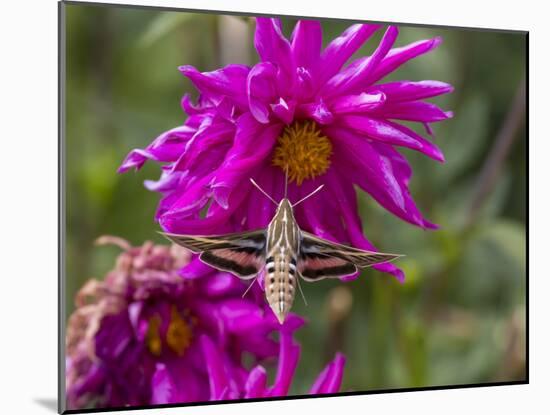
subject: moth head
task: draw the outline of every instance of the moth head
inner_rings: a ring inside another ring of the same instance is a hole
[[[290,199],[284,198],[279,202],[277,210],[278,212],[284,210],[292,210],[292,206],[293,207],[289,200]]]

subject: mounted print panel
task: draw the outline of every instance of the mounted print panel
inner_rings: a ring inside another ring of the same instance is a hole
[[[521,32],[307,18],[62,2],[60,6],[61,156],[61,326],[60,411],[74,412],[371,393],[385,391],[526,383],[526,214],[527,181],[526,80],[527,33]]]

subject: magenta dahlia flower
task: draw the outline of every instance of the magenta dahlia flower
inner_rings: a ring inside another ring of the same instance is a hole
[[[187,234],[208,234],[259,228],[267,225],[274,212],[273,204],[252,187],[248,179],[253,178],[277,200],[282,197],[286,170],[289,178],[288,194],[291,201],[296,201],[323,183],[325,190],[296,208],[296,216],[301,228],[327,239],[347,243],[366,250],[376,250],[363,234],[354,185],[368,193],[382,206],[403,220],[423,228],[437,228],[423,217],[410,195],[408,186],[412,171],[410,165],[395,147],[410,148],[442,163],[445,159],[438,147],[398,121],[402,120],[422,123],[431,134],[430,124],[453,116],[424,99],[452,92],[452,85],[434,80],[381,82],[383,78],[408,61],[437,47],[442,42],[439,37],[394,48],[399,29],[390,25],[372,55],[359,58],[346,65],[352,56],[381,26],[356,23],[322,49],[321,23],[313,20],[301,20],[296,25],[290,39],[284,37],[279,19],[256,18],[255,45],[261,61],[252,67],[235,64],[204,74],[191,66],[180,66],[180,71],[191,80],[200,93],[194,105],[186,94],[181,101],[187,118],[183,125],[163,133],[146,148],[132,151],[119,168],[120,172],[141,167],[148,159],[162,163],[162,176],[157,182],[146,181],[147,188],[164,194],[155,217],[167,232]],[[374,266],[403,280],[403,273],[391,263]]]
[[[183,279],[176,272],[189,261],[190,254],[181,247],[156,246],[150,243],[134,248],[121,239],[109,237],[105,241],[118,243],[125,251],[118,257],[115,269],[108,273],[104,281],[90,280],[79,292],[76,299],[77,307],[69,320],[67,336],[67,360],[66,369],[67,405],[69,409],[207,401],[213,399],[234,399],[245,395],[251,378],[258,370],[252,367],[267,359],[272,359],[294,346],[287,346],[294,331],[303,324],[303,320],[293,314],[282,327],[267,307],[258,306],[258,301],[243,299],[244,284],[228,274],[217,273],[209,277],[192,280]],[[293,368],[285,367],[280,372],[281,384],[291,378]],[[251,357],[252,365],[244,365],[243,354]],[[270,338],[277,330],[282,341],[278,342]],[[218,389],[223,379],[228,390]],[[281,387],[272,393],[277,394],[285,388]]]

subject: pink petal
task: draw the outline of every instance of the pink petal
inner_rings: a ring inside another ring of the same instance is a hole
[[[270,110],[270,104],[274,102],[277,94],[276,89],[276,82],[277,68],[270,62],[261,62],[253,67],[248,76],[247,83],[247,88],[248,104],[252,114],[258,122],[265,124],[269,122]]]
[[[441,121],[451,117],[453,113],[445,112],[436,105],[431,103],[419,101],[408,101],[404,102],[396,102],[398,103],[387,102],[382,107],[374,109],[371,113],[371,115],[391,119],[395,119],[428,123]]]
[[[333,115],[323,100],[320,99],[314,103],[304,104],[299,107],[297,112],[303,116],[307,118],[311,118],[321,125],[325,125],[330,124],[334,121]]]
[[[337,353],[333,361],[330,362],[324,369],[315,381],[308,394],[322,394],[339,392],[342,380],[344,367],[346,360],[345,356],[341,353]]]
[[[358,95],[346,95],[339,97],[331,103],[331,109],[334,114],[359,113],[368,112],[373,110],[382,106],[386,100],[385,94],[379,92],[377,93],[362,93]]]
[[[222,355],[218,349],[207,335],[201,335],[200,340],[202,346],[204,358],[208,375],[210,387],[210,400],[216,400],[223,399],[224,394],[226,394],[229,387],[229,381],[227,372],[225,367],[224,367]]]
[[[180,66],[179,70],[192,81],[199,91],[207,95],[211,95],[220,99],[225,96],[230,98],[242,109],[247,108],[247,98],[245,93],[246,89],[246,81],[250,68],[244,65],[232,64],[223,68],[210,72],[206,72],[202,73],[190,65]]]
[[[252,177],[256,170],[271,152],[282,127],[283,126],[277,124],[266,126],[259,123],[247,112],[239,118],[233,147],[228,152],[222,165],[215,173],[211,183],[214,198],[219,205],[227,210],[229,197],[237,186],[242,183],[246,183],[251,186],[248,180]]]
[[[454,89],[451,85],[443,82],[432,80],[426,80],[417,82],[411,81],[399,81],[373,85],[366,90],[372,93],[379,92],[385,93],[388,101],[392,103],[406,101],[414,101],[432,97],[452,92]]]
[[[264,397],[266,391],[267,375],[266,371],[263,367],[258,365],[252,369],[246,382],[245,387],[245,394],[244,398],[259,398]]]
[[[292,334],[285,330],[281,330],[280,335],[280,352],[278,362],[278,366],[275,381],[273,386],[269,391],[269,396],[286,396],[288,393],[298,361],[300,353],[300,346],[296,344],[293,344]]]
[[[281,31],[281,24],[279,19],[258,17],[256,19],[256,29],[254,43],[259,56],[263,62],[270,62],[276,65],[281,71],[278,83],[282,93],[292,89],[296,76],[294,57],[291,51],[290,44]]]
[[[442,43],[442,38],[436,37],[428,40],[424,40],[412,43],[403,47],[392,49],[377,67],[369,78],[367,83],[373,84],[395,70],[408,61],[432,50],[438,47]]]
[[[411,173],[410,167],[405,159],[395,150],[390,146],[381,143],[369,142],[348,132],[339,130],[332,133],[334,137],[338,137],[340,141],[335,141],[335,157],[338,163],[337,167],[340,174],[366,191],[385,208],[402,219],[412,224],[429,229],[437,228],[436,226],[423,218],[409,192],[408,185]],[[333,175],[329,175],[328,179],[332,180],[335,188],[337,185],[337,179],[333,179]],[[339,203],[345,208],[343,200]],[[354,220],[360,220],[356,216]],[[345,196],[340,194],[340,198]]]
[[[356,208],[357,203],[355,190],[350,182],[346,185],[342,183],[340,186],[334,185],[338,179],[335,174],[332,174],[333,178],[328,178],[331,182],[330,189],[333,193],[335,199],[340,201],[342,208],[342,214],[347,225],[346,232],[347,230],[348,239],[352,245],[361,249],[372,251],[378,251],[370,241],[363,235],[361,221]],[[403,271],[391,263],[383,263],[372,266],[377,270],[394,275],[402,283],[405,277]]]
[[[342,35],[332,40],[324,50],[321,55],[319,67],[321,72],[318,75],[318,84],[323,85],[329,79],[337,73],[347,61],[363,44],[376,31],[381,27],[380,25],[360,24],[356,24],[351,26],[342,33]]]
[[[283,98],[279,98],[279,101],[275,104],[271,104],[271,108],[273,112],[284,124],[288,125],[294,120],[295,102],[291,100],[288,104]]]
[[[118,173],[122,173],[134,168],[138,171],[148,159],[160,162],[172,162],[176,160],[182,152],[186,142],[192,137],[196,130],[188,125],[184,125],[167,131],[159,136],[145,149],[136,149],[130,152],[118,169]]]
[[[323,88],[321,93],[325,98],[331,96],[346,94],[356,90],[358,86],[368,85],[367,81],[373,72],[387,54],[397,39],[398,33],[398,29],[394,26],[390,26],[384,35],[379,45],[372,55],[361,60],[356,64],[332,77]]]
[[[299,20],[296,24],[291,37],[291,49],[297,66],[309,69],[316,68],[320,57],[320,53],[322,45],[322,29],[319,21],[313,20]]]
[[[434,144],[425,139],[410,129],[401,125],[388,121],[368,117],[364,115],[343,115],[338,117],[338,121],[341,125],[369,138],[389,144],[403,146],[423,153],[429,157],[444,163],[444,156],[440,149]]]

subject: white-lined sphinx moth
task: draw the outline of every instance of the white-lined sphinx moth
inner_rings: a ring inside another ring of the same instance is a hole
[[[336,243],[317,237],[300,229],[294,217],[293,211],[294,207],[320,190],[322,186],[293,205],[285,196],[278,204],[251,179],[252,183],[265,195],[278,206],[275,215],[266,229],[221,235],[202,236],[161,233],[172,241],[200,255],[201,260],[217,269],[230,272],[243,279],[252,279],[265,267],[265,290],[267,301],[282,325],[294,301],[299,276],[306,281],[316,281],[326,278],[335,278],[355,273],[359,269],[392,260],[402,255],[367,251]]]

